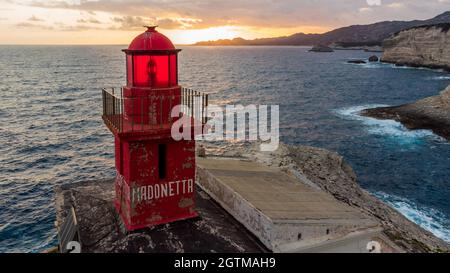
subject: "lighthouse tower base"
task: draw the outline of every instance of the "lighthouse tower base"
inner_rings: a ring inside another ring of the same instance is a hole
[[[133,231],[139,229],[186,219],[193,218],[199,216],[195,210],[195,141],[176,141],[170,138],[148,139],[132,139],[116,138],[116,163],[117,175],[115,181],[115,198],[114,205],[128,231]]]

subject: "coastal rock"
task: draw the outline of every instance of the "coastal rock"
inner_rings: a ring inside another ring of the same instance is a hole
[[[308,51],[313,52],[334,52],[334,50],[330,47],[323,45],[317,45],[315,46],[311,49]]]
[[[369,58],[369,62],[378,62],[379,60],[379,58],[375,55],[374,55]]]
[[[353,64],[366,64],[366,61],[362,60],[349,60],[348,63]]]
[[[382,46],[375,46],[373,47],[365,47],[364,50],[366,52],[383,52],[383,50]]]
[[[441,100],[444,106],[450,107],[450,86],[448,86],[445,90],[441,92],[440,97],[441,95]]]
[[[384,41],[383,46],[384,52],[381,61],[384,62],[417,67],[424,67],[445,69],[450,71],[450,23],[436,25],[416,27],[408,30],[402,31]]]
[[[361,112],[362,115],[381,119],[392,119],[400,122],[405,125],[408,129],[430,129],[437,134],[450,140],[450,86],[443,90],[439,95],[423,99],[413,103],[391,107],[384,107],[369,109],[367,109]]]

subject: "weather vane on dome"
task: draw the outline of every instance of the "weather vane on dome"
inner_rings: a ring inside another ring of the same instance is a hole
[[[154,21],[152,22],[150,22],[150,23],[143,26],[144,27],[148,29],[149,30],[155,30],[158,26],[158,24]]]

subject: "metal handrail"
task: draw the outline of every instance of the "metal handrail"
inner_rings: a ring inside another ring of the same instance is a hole
[[[205,124],[207,120],[206,114],[206,108],[208,105],[208,94],[204,94],[187,88],[182,88],[181,93],[175,94],[171,92],[161,95],[135,96],[137,97],[124,96],[124,90],[121,88],[104,88],[102,91],[103,113],[103,120],[113,133],[132,132],[143,132],[170,127],[175,120],[171,115],[172,108],[181,103],[181,110],[184,116],[190,117]]]

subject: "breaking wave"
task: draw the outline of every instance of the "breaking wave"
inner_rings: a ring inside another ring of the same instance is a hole
[[[430,130],[409,130],[403,125],[399,122],[392,120],[382,120],[374,118],[364,116],[360,115],[360,112],[365,109],[375,108],[380,107],[386,107],[386,105],[374,104],[356,106],[345,108],[335,110],[334,112],[343,119],[359,121],[366,127],[367,131],[371,134],[390,137],[394,138],[401,143],[406,144],[410,143],[413,141],[427,137],[431,137],[440,139],[442,138],[436,135]]]
[[[430,79],[435,80],[450,80],[450,75],[446,76],[435,76],[430,78]]]
[[[394,64],[381,62],[370,62],[366,60],[365,59],[366,63],[360,64],[348,63],[348,61],[345,63],[349,65],[359,66],[365,68],[371,69],[384,68],[400,69],[415,70],[425,70],[445,73],[445,70],[441,69],[432,68],[424,67],[402,66],[398,66]],[[450,79],[450,76],[438,76],[436,77],[432,77],[432,79],[441,80],[446,80]],[[350,59],[353,60],[360,60],[358,59]]]
[[[407,199],[392,195],[382,192],[375,192],[374,195],[397,210],[407,218],[432,233],[436,236],[450,243],[450,222],[443,213],[435,209],[421,206],[420,207],[416,204]]]

